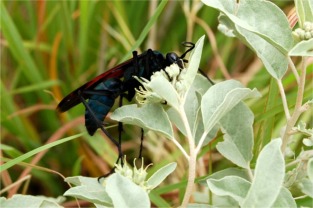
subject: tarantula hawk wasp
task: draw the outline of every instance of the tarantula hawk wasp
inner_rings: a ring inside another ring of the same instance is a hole
[[[104,127],[103,121],[113,106],[116,98],[120,96],[119,104],[122,105],[122,99],[125,98],[129,101],[131,101],[135,94],[135,88],[139,88],[140,84],[133,76],[141,77],[150,80],[150,78],[154,72],[162,70],[174,63],[176,63],[183,69],[183,62],[187,62],[184,58],[188,53],[194,49],[195,44],[188,42],[184,42],[181,44],[188,49],[180,56],[173,52],[168,53],[164,56],[161,52],[149,49],[141,54],[138,54],[137,51],[133,51],[133,58],[126,61],[99,75],[90,81],[79,87],[61,100],[57,107],[57,111],[64,112],[81,103],[85,106],[85,125],[89,135],[93,135],[99,127],[116,146],[119,154],[117,162],[121,159],[122,164],[122,159],[121,140],[122,124],[119,122],[119,138],[117,142]],[[141,157],[143,138],[143,129],[142,131],[140,150],[139,156]]]

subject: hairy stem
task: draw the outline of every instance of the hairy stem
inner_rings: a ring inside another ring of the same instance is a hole
[[[188,161],[190,158],[189,156],[184,149],[176,139],[171,140],[174,142],[174,143],[179,149],[183,154]]]
[[[304,89],[305,85],[306,69],[306,59],[307,58],[303,57],[301,67],[300,77],[297,95],[295,107],[294,111],[292,115],[287,121],[286,129],[282,138],[282,145],[281,149],[284,154],[285,151],[289,140],[290,134],[291,133],[289,133],[296,123],[302,112],[303,112],[306,110],[305,106],[302,106]]]
[[[252,182],[254,177],[253,173],[250,167],[250,164],[247,169],[247,171],[250,181]]]
[[[187,117],[185,113],[184,106],[182,105],[180,105],[179,111],[178,111],[182,120],[184,124],[185,130],[186,128],[187,137],[189,145],[189,153],[190,151],[189,157],[188,164],[189,162],[188,180],[186,189],[185,193],[181,207],[187,207],[187,205],[191,196],[193,190],[196,170],[196,161],[197,153],[195,149],[195,145],[194,141]]]
[[[195,151],[194,151],[190,154],[189,163],[188,180],[186,189],[185,193],[181,207],[187,207],[189,201],[192,193],[193,191],[196,169],[196,162],[197,154],[196,156]]]
[[[199,152],[206,137],[209,132],[210,131],[205,131],[202,135],[195,150],[198,155],[198,151]]]

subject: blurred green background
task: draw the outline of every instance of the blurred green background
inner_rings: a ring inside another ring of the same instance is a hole
[[[180,43],[186,41],[196,42],[204,33],[206,37],[202,56],[201,67],[213,80],[218,81],[232,78],[239,80],[249,87],[256,87],[263,95],[261,99],[247,102],[255,114],[255,135],[256,139],[255,156],[272,137],[278,137],[280,129],[285,122],[283,111],[276,85],[253,52],[236,39],[227,37],[217,31],[218,13],[196,1],[42,1],[1,1],[1,151],[3,159],[14,158],[44,144],[85,131],[84,124],[84,107],[80,105],[63,114],[59,114],[55,109],[58,102],[66,95],[92,78],[131,57],[132,50],[144,51],[150,48],[166,53],[172,51],[182,54],[186,49]],[[16,186],[2,195],[7,196],[17,193],[53,196],[62,195],[69,187],[55,171],[65,176],[80,175],[97,177],[108,172],[116,160],[117,152],[112,143],[99,132],[94,137],[84,136],[52,148],[42,154],[36,161],[33,157],[1,174],[3,187],[31,175],[30,183],[25,186],[25,182],[18,182],[22,187]],[[178,167],[161,188],[155,191],[155,195],[160,195],[174,205],[182,193],[177,191],[183,188],[183,180],[186,175],[186,161],[173,144],[153,133],[148,133],[144,142],[144,155],[146,163],[153,162],[152,172],[168,162],[177,161]],[[233,165],[215,152],[214,145],[222,139],[220,135],[211,144],[204,148],[201,154],[202,167],[199,171],[199,175],[207,174]],[[127,153],[129,161],[138,156],[140,140],[140,128],[125,125],[123,149]],[[284,80],[289,106],[294,106],[297,89],[295,79],[289,71]],[[312,88],[312,64],[308,69],[305,99],[309,98]],[[293,7],[293,1],[274,1],[287,15]],[[109,131],[116,136],[117,132],[116,123],[108,118],[104,121],[111,127]],[[302,120],[309,121],[311,112],[303,116]],[[213,50],[216,43],[218,50]],[[299,146],[299,142],[294,143]]]

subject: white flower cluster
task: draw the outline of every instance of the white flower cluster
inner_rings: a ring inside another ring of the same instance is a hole
[[[297,28],[293,33],[294,36],[301,41],[302,40],[308,40],[312,38],[313,38],[313,22],[304,22],[303,27],[304,28]]]
[[[142,188],[148,193],[152,190],[152,187],[148,185],[146,180],[147,174],[147,168],[153,164],[149,164],[146,168],[143,168],[143,163],[144,165],[143,157],[142,160],[142,164],[140,168],[138,170],[135,164],[136,159],[134,159],[134,166],[132,170],[127,163],[126,158],[125,156],[124,158],[124,163],[123,167],[121,164],[115,164],[115,172],[129,179],[136,184]]]
[[[153,91],[152,87],[150,85],[154,80],[161,76],[165,78],[174,88],[177,91],[178,95],[183,95],[186,91],[187,88],[185,80],[187,69],[185,68],[182,69],[175,63],[165,68],[165,70],[158,71],[153,74],[150,81],[146,79],[142,78],[134,77],[143,85],[136,89],[136,99],[139,104],[156,103],[166,103],[166,102],[163,98]]]
[[[135,76],[134,78],[138,80],[142,85],[137,89],[135,87],[136,95],[136,99],[139,104],[154,103],[165,103],[165,100],[156,93],[153,90],[149,85],[150,81],[144,78],[139,78]],[[151,78],[152,80],[152,77]]]

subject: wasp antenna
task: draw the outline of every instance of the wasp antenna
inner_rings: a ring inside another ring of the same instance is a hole
[[[183,59],[187,54],[188,53],[192,50],[194,49],[195,45],[194,43],[190,42],[182,42],[181,44],[185,47],[189,49],[183,53],[180,57],[180,59]]]
[[[192,48],[192,50],[195,46],[195,44],[191,42],[183,41],[185,42],[180,43],[185,47]]]

